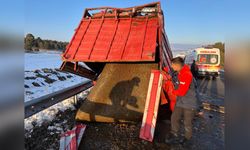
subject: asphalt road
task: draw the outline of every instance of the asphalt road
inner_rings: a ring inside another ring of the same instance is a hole
[[[201,94],[204,101],[211,103],[215,105],[222,105],[224,106],[225,89],[224,80],[224,72],[221,72],[219,77],[215,78],[216,79],[208,78],[204,78],[196,80],[198,81],[198,82],[200,94]]]

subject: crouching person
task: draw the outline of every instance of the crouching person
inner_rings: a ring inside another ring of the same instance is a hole
[[[191,139],[192,135],[192,121],[194,117],[197,107],[198,98],[198,94],[195,88],[196,86],[195,87],[196,82],[192,81],[194,80],[191,72],[188,66],[184,64],[184,60],[180,57],[177,57],[172,59],[172,69],[178,73],[178,80],[176,84],[174,85],[176,86],[174,91],[172,92],[177,96],[177,100],[173,111],[171,117],[171,134],[166,137],[165,141],[166,143],[171,144],[181,143],[185,143]],[[184,138],[180,137],[179,133],[180,127],[180,122],[182,118],[183,117],[185,136]]]

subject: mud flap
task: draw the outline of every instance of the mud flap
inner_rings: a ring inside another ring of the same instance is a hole
[[[145,107],[144,112],[141,129],[140,130],[140,138],[151,142],[153,141],[154,133],[156,125],[156,121],[158,113],[158,111],[160,100],[161,90],[163,77],[159,70],[152,70],[151,73],[147,95]]]

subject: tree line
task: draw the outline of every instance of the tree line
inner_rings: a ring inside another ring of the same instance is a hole
[[[39,37],[35,38],[35,36],[30,33],[26,35],[24,39],[24,49],[30,51],[39,51],[40,49],[53,50],[63,50],[63,51],[65,50],[68,43],[69,42],[63,42],[54,40],[42,39]]]

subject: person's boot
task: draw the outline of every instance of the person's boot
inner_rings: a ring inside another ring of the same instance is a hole
[[[180,143],[180,144],[184,144],[188,142],[189,140],[187,138],[183,137],[179,139]]]
[[[168,134],[170,135],[166,136],[165,143],[168,144],[178,144],[180,142],[177,134]]]
[[[188,149],[190,149],[192,145],[191,140],[192,139],[183,138],[180,140],[180,144],[182,144],[182,146]]]

